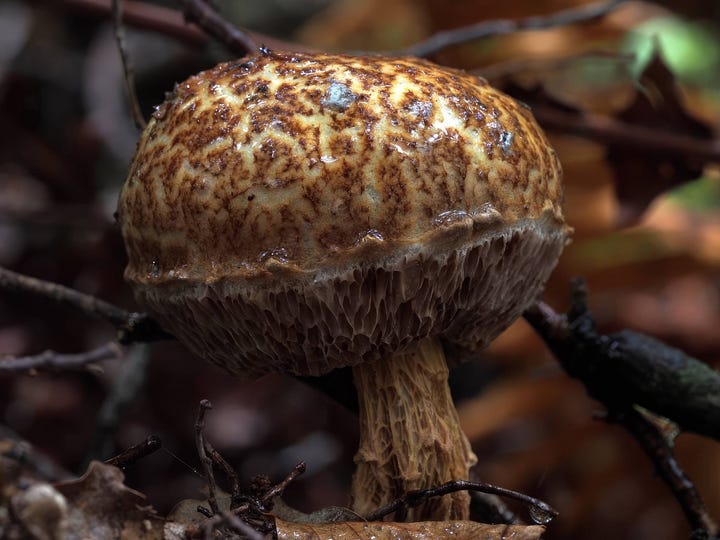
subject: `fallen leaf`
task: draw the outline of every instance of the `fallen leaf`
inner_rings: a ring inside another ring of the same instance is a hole
[[[96,538],[111,539],[159,540],[163,538],[163,528],[164,522],[146,502],[144,495],[123,485],[124,475],[118,468],[93,461],[84,475],[78,479],[56,484],[55,489],[64,496],[68,503],[68,531],[65,540]]]
[[[503,540],[512,538],[514,540],[533,540],[542,538],[545,528],[540,526],[500,525],[490,525],[469,521],[445,521],[404,523],[382,522],[343,522],[324,524],[304,524],[288,522],[276,519],[277,535],[278,540],[366,540],[425,540],[449,538],[456,540]]]
[[[705,163],[685,156],[669,155],[662,151],[643,151],[623,145],[610,145],[607,151],[608,160],[615,173],[616,194],[620,203],[618,221],[622,226],[634,223],[657,196],[666,191],[681,184],[695,179],[701,175]],[[639,89],[632,103],[616,117],[630,124],[663,131],[673,135],[687,135],[703,140],[712,140],[712,132],[707,126],[689,114],[684,106],[674,76],[657,51],[640,76],[638,82]]]

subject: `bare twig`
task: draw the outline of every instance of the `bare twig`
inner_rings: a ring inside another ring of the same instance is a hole
[[[124,0],[122,18],[127,25],[165,35],[186,44],[201,47],[206,45],[209,41],[208,36],[203,30],[186,22],[182,13],[177,10],[137,0]],[[111,17],[111,0],[56,0],[48,3],[54,7],[78,12],[104,18]],[[255,42],[262,43],[271,48],[279,50],[308,50],[302,45],[283,41],[260,33],[248,32]]]
[[[303,461],[296,465],[292,471],[280,482],[269,488],[260,499],[262,507],[267,507],[272,504],[272,499],[282,494],[289,484],[306,471],[306,463]]]
[[[111,342],[86,352],[75,354],[63,354],[48,350],[38,355],[0,359],[0,374],[7,373],[15,373],[31,371],[39,371],[60,372],[86,369],[90,365],[104,360],[120,357],[123,353],[122,349],[116,342]]]
[[[116,456],[106,460],[105,463],[123,469],[135,463],[141,459],[153,453],[161,448],[162,444],[160,438],[154,435],[150,435],[146,440],[131,447],[125,450]]]
[[[122,0],[112,0],[113,22],[114,32],[123,67],[124,77],[129,105],[132,117],[137,127],[141,130],[145,128],[147,124],[145,119],[142,114],[136,91],[133,65],[127,49],[124,26],[122,20]]]
[[[258,45],[253,37],[249,33],[234,26],[203,0],[178,0],[183,7],[186,20],[195,23],[209,35],[214,37],[228,48],[232,53],[242,56],[258,50]]]
[[[543,30],[573,24],[590,22],[604,16],[618,7],[625,0],[614,0],[607,2],[602,2],[559,11],[546,16],[535,16],[517,20],[509,19],[485,21],[475,24],[451,30],[439,32],[424,40],[402,50],[400,54],[422,57],[427,57],[451,46],[462,44],[488,37],[504,35],[520,31],[535,30]]]
[[[718,527],[710,515],[693,483],[685,474],[675,459],[672,449],[659,429],[646,417],[640,414],[636,409],[632,408],[622,412],[608,415],[606,419],[611,422],[616,422],[628,430],[654,464],[659,475],[679,502],[689,524],[694,531],[702,531],[714,536],[718,533]]]
[[[712,538],[718,533],[718,526],[712,519],[691,481],[687,478],[675,460],[670,446],[658,428],[638,412],[637,406],[641,406],[655,414],[659,414],[677,423],[681,428],[716,438],[720,438],[720,373],[683,353],[647,336],[626,330],[609,336],[599,334],[587,309],[587,293],[583,280],[573,282],[571,306],[567,314],[559,314],[541,301],[526,311],[524,317],[545,341],[567,373],[583,382],[589,395],[601,402],[608,409],[607,418],[624,426],[634,437],[651,459],[699,537]]]
[[[434,488],[414,490],[365,516],[366,521],[377,521],[388,515],[393,513],[400,509],[416,506],[429,498],[440,496],[459,491],[474,491],[496,495],[517,500],[526,504],[534,520],[548,523],[559,513],[548,504],[543,501],[515,491],[490,484],[463,480],[458,480],[446,483]]]
[[[709,140],[675,133],[668,130],[639,126],[597,115],[565,112],[552,107],[529,103],[537,120],[544,128],[577,135],[605,143],[635,148],[664,155],[695,158],[708,162],[720,162],[720,139]]]
[[[682,429],[720,440],[720,372],[674,348],[643,334],[627,330],[611,335],[601,335],[596,331],[594,322],[586,307],[583,287],[575,284],[571,311],[566,315],[557,314],[551,307],[541,302],[526,311],[524,317],[546,342],[566,372],[584,383],[590,395],[611,409],[621,411],[633,405],[638,405],[673,421]]]
[[[147,342],[165,339],[175,339],[171,335],[164,331],[154,319],[143,313],[129,312],[95,297],[58,284],[41,280],[20,274],[0,267],[0,290],[26,293],[51,300],[74,308],[89,316],[103,320],[114,326],[118,332],[118,338],[121,343],[126,344],[134,342]]]
[[[207,480],[209,492],[208,500],[212,513],[216,515],[220,512],[217,500],[217,488],[212,467],[213,463],[206,453],[204,436],[205,418],[206,412],[212,408],[211,401],[204,399],[200,401],[198,413],[195,425],[195,437],[197,452]]]
[[[211,444],[208,440],[204,440],[205,450],[207,455],[211,460],[215,466],[223,472],[231,483],[231,501],[236,501],[240,496],[240,484],[237,474],[232,467],[223,457]]]

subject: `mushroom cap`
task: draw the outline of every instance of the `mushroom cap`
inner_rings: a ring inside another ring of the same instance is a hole
[[[141,304],[194,352],[234,373],[251,377],[276,370],[311,376],[385,356],[423,338],[437,335],[468,350],[483,347],[522,313],[539,294],[569,235],[562,216],[561,168],[557,157],[528,109],[475,76],[418,59],[265,52],[221,65],[183,81],[156,111],[141,138],[119,202],[118,217],[129,258],[125,274]]]

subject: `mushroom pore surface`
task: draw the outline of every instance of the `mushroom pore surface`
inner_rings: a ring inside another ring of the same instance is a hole
[[[352,57],[339,55],[266,53],[219,65],[182,82],[155,113],[142,137],[120,200],[118,217],[130,261],[125,274],[141,304],[194,352],[236,374],[252,377],[274,370],[315,376],[339,367],[380,359],[433,335],[470,349],[481,348],[512,322],[540,292],[567,239],[562,213],[561,171],[558,160],[528,109],[475,76],[413,58]]]

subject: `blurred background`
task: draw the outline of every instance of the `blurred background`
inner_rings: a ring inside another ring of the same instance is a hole
[[[628,2],[596,23],[517,33],[449,48],[433,56],[438,63],[474,70],[533,106],[560,156],[566,174],[566,217],[576,232],[548,287],[545,299],[558,310],[565,309],[570,277],[582,274],[589,282],[591,307],[603,332],[629,328],[650,334],[720,368],[720,159],[694,150],[660,148],[582,129],[582,114],[709,140],[720,126],[720,3],[713,0],[668,0],[658,3]],[[155,433],[165,448],[126,470],[127,481],[164,515],[182,498],[200,497],[204,482],[198,473],[192,429],[200,398],[211,399],[207,436],[247,483],[255,473],[283,478],[299,460],[307,461],[309,471],[289,488],[287,502],[304,511],[346,504],[358,435],[355,416],[336,402],[295,379],[274,375],[252,382],[231,378],[193,357],[177,343],[131,346],[124,360],[107,362],[92,372],[0,378],[0,422],[73,473],[81,473],[91,457],[105,459]],[[122,278],[126,255],[112,214],[139,134],[128,111],[121,66],[105,0],[0,1],[0,265],[36,277],[61,283],[132,309],[135,303]],[[480,460],[475,472],[480,479],[542,498],[562,512],[547,530],[549,539],[682,539],[690,534],[681,511],[635,442],[619,428],[592,418],[600,409],[577,383],[566,376],[527,325],[520,320],[473,362],[462,366],[453,381],[462,423]],[[270,0],[254,1],[215,0],[215,5],[235,24],[316,49],[331,51],[383,51],[400,49],[438,31],[485,20],[542,15],[584,4],[577,0]],[[140,15],[125,29],[142,108],[146,118],[175,82],[232,56],[220,45],[162,15],[153,25],[154,5],[177,9],[175,3],[133,3],[126,10]],[[48,302],[0,292],[0,355],[26,355],[42,351],[81,352],[114,338],[113,328]],[[677,456],[716,518],[720,519],[720,444],[685,433],[677,439]],[[552,111],[575,115],[569,124]]]

